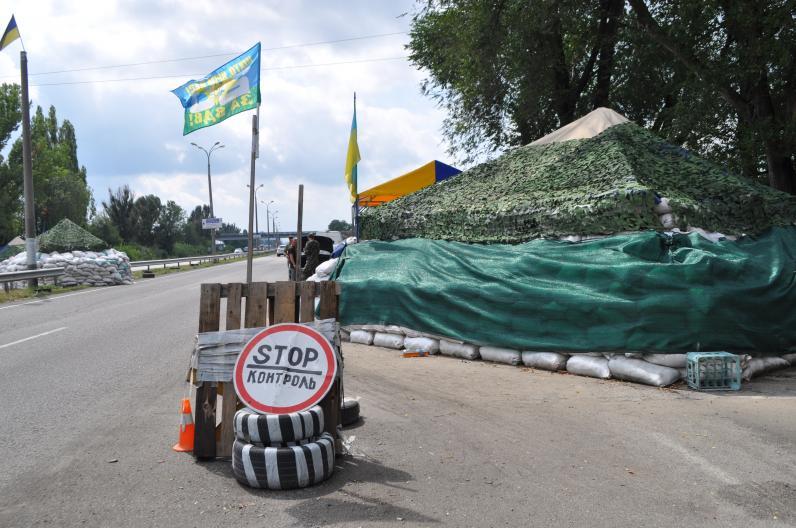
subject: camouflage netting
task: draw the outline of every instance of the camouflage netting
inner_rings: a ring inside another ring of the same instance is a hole
[[[419,237],[477,243],[517,243],[541,237],[602,235],[648,229],[662,230],[661,218],[653,209],[658,196],[668,199],[676,226],[684,230],[690,226],[731,235],[758,234],[770,226],[796,225],[796,197],[777,191],[734,174],[679,147],[669,144],[638,125],[627,123],[614,126],[592,138],[517,148],[492,161],[476,166],[455,177],[379,207],[367,209],[361,214],[361,234],[364,239],[390,239]]]
[[[67,252],[75,250],[96,250],[108,247],[105,242],[79,226],[68,219],[63,219],[55,226],[41,235],[38,239],[39,251],[46,252],[56,251],[61,252]]]

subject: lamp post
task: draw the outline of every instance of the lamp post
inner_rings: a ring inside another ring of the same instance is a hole
[[[274,200],[272,200],[268,202],[263,201],[259,202],[266,206],[266,220],[267,232],[268,234],[267,239],[270,246],[271,238],[271,232],[269,220],[270,216],[269,207],[269,205],[275,203]]]
[[[209,198],[210,216],[211,218],[215,218],[214,213],[212,193],[211,172],[210,158],[212,153],[216,150],[223,148],[225,146],[218,141],[211,146],[209,150],[202,147],[193,142],[190,144],[206,154]],[[215,239],[215,229],[211,229],[211,254],[215,254],[216,250]]]

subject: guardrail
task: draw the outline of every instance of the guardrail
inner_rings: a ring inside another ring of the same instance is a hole
[[[4,290],[7,292],[10,288],[10,283],[32,279],[47,278],[51,277],[56,278],[65,274],[65,268],[42,268],[44,269],[28,270],[13,272],[0,273],[0,283],[3,283]]]
[[[177,268],[182,263],[198,263],[223,260],[228,260],[234,258],[245,258],[248,253],[228,253],[226,254],[208,255],[200,256],[168,259],[137,261],[130,261],[130,267],[141,267],[145,266],[148,272],[151,266],[162,266],[165,268],[170,264],[177,264]],[[264,253],[264,251],[254,251],[254,255]]]

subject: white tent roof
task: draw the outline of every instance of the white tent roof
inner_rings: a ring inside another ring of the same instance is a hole
[[[561,142],[578,139],[585,139],[593,137],[613,126],[630,121],[620,114],[608,108],[600,107],[581,118],[572,122],[545,136],[532,142],[531,145],[541,145],[551,143]]]
[[[18,236],[13,239],[6,245],[11,246],[24,246],[25,242],[23,238],[19,236]]]

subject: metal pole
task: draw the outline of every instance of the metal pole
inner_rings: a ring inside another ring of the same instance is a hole
[[[271,233],[269,220],[270,216],[270,213],[269,204],[266,204],[266,221],[267,233],[267,237],[266,239],[269,247],[270,249],[271,241]]]
[[[253,252],[253,239],[255,195],[255,171],[257,151],[257,144],[258,126],[257,115],[252,115],[252,143],[251,158],[250,181],[250,186],[248,232],[247,272],[247,283],[251,284],[252,280]]]
[[[301,272],[301,264],[302,242],[302,227],[303,205],[303,184],[300,184],[298,191],[298,207],[297,230],[296,236],[297,242],[297,248],[296,252],[297,256],[296,261],[296,281],[302,281]]]
[[[207,162],[208,184],[209,195],[210,217],[215,219],[214,213],[212,193],[211,173],[210,158],[210,151],[207,154]],[[211,228],[211,255],[215,255],[216,251],[216,246],[215,242],[216,230]]]
[[[32,169],[32,158],[29,105],[27,62],[26,51],[20,51],[21,75],[21,101],[23,136],[23,171],[24,207],[26,254],[27,269],[36,270],[36,237]],[[39,283],[35,277],[27,281],[30,288],[36,287]]]

